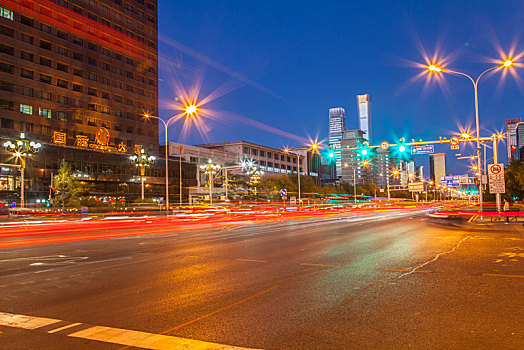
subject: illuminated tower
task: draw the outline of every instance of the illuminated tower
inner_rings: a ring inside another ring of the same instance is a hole
[[[345,116],[345,112],[344,108],[339,107],[335,108],[329,108],[329,143],[333,146],[335,159],[336,159],[336,173],[339,177],[341,173],[341,150],[340,152],[341,145],[340,141],[344,136],[344,132],[346,129]]]
[[[371,135],[371,94],[365,94],[363,95],[357,95],[357,101],[359,124],[359,129],[365,132],[364,137],[371,144],[372,140]]]

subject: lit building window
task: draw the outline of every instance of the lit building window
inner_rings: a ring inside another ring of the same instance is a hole
[[[32,106],[23,104],[20,104],[20,112],[25,114],[32,115]]]
[[[51,111],[50,109],[40,108],[39,109],[39,116],[44,117],[51,119]]]
[[[12,20],[14,19],[13,12],[13,11],[6,9],[2,7],[0,7],[0,16],[8,19]]]

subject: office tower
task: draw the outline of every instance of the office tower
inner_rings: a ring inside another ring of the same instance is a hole
[[[513,160],[523,160],[524,158],[524,122],[520,122],[515,126],[516,132],[516,147],[513,153]]]
[[[364,94],[362,95],[357,95],[357,101],[359,124],[359,129],[365,132],[364,137],[371,144],[372,140],[371,127],[371,94]]]
[[[515,153],[514,150],[516,150],[517,140],[516,126],[521,120],[521,118],[513,118],[509,119],[506,119],[505,122],[506,143],[507,151],[507,156],[508,164],[515,160],[513,153]]]
[[[336,162],[336,175],[340,177],[341,171],[341,155],[340,150],[341,146],[340,141],[343,138],[344,132],[346,129],[345,114],[345,110],[340,107],[335,108],[329,108],[329,144],[332,145],[334,151],[334,155]]]
[[[442,177],[446,176],[446,157],[445,153],[436,153],[434,154],[430,154],[429,158],[430,174],[430,180],[434,181],[434,185],[440,185],[441,179]]]
[[[154,120],[144,120],[143,113],[157,115],[158,97],[157,0],[150,1],[42,0],[2,0],[0,23],[0,102],[2,110],[0,135],[16,136],[22,131],[31,139],[44,142],[57,141],[65,145],[78,145],[78,139],[96,142],[100,127],[105,129],[104,140],[115,146],[121,144],[132,149],[135,144],[140,144],[148,152],[158,152],[158,122]]]

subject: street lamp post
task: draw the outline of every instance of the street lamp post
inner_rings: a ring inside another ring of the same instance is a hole
[[[213,175],[219,171],[221,167],[219,164],[213,164],[211,160],[212,159],[210,159],[207,164],[202,164],[200,167],[201,170],[204,171],[204,174],[208,175],[209,187],[209,204],[212,205],[212,201],[213,185],[214,180]]]
[[[296,154],[297,158],[297,171],[298,175],[297,179],[298,191],[298,200],[299,206],[302,202],[301,197],[301,177],[300,158],[300,154]],[[311,143],[310,147],[302,148],[295,148],[295,150],[300,151],[306,150],[306,159],[307,157],[307,152],[308,150],[312,150],[313,152],[318,151],[318,145],[315,143]],[[284,148],[284,152],[288,154],[290,152],[288,148]]]
[[[149,156],[145,153],[143,149],[142,148],[141,152],[130,157],[131,161],[138,167],[140,168],[141,184],[141,199],[144,200],[144,184],[145,168],[149,166],[154,162],[156,158],[153,156]]]
[[[25,204],[25,175],[26,157],[30,157],[36,153],[40,150],[41,144],[33,141],[26,140],[23,132],[20,136],[21,139],[14,142],[8,141],[4,143],[5,150],[13,155],[20,160],[21,166],[21,179],[20,202],[21,208],[24,208]]]
[[[508,68],[512,65],[513,61],[511,59],[507,59],[502,63],[494,67],[492,67],[484,71],[478,76],[476,80],[471,77],[470,75],[460,72],[446,69],[434,64],[428,65],[427,68],[430,72],[437,73],[443,72],[463,76],[467,78],[472,82],[474,89],[475,107],[477,146],[477,161],[480,174],[479,179],[479,207],[480,215],[482,218],[483,204],[482,181],[482,173],[480,172],[481,166],[481,157],[480,134],[479,118],[478,95],[478,83],[481,77],[485,74],[496,69],[501,68]]]

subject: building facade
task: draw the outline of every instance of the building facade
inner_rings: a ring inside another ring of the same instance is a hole
[[[333,148],[334,157],[336,161],[336,165],[335,167],[337,176],[340,177],[342,164],[341,159],[341,144],[340,140],[344,137],[344,133],[346,129],[346,125],[345,112],[344,108],[339,107],[335,108],[329,108],[329,143]]]
[[[440,185],[442,177],[446,176],[446,157],[445,153],[437,153],[433,154],[429,154],[430,177],[430,180],[434,181],[434,185]]]
[[[0,0],[0,141],[18,139],[22,131],[26,139],[37,141],[43,145],[41,151],[33,157],[27,166],[36,168],[39,180],[31,181],[29,169],[25,190],[40,194],[49,190],[50,176],[64,160],[72,164],[74,171],[87,172],[86,182],[100,194],[109,181],[133,189],[132,177],[119,167],[128,167],[129,155],[143,150],[149,154],[158,154],[158,120],[143,118],[144,113],[158,115],[158,63],[157,0],[23,0]],[[161,164],[153,166],[151,178],[162,177]],[[10,163],[17,161],[2,151],[2,161]],[[156,192],[155,181],[151,180],[151,192]],[[90,164],[85,166],[77,163],[88,159]],[[185,173],[191,174],[190,165]],[[136,170],[130,163],[129,168]]]
[[[364,133],[364,137],[370,144],[372,143],[371,124],[371,94],[365,94],[356,96],[357,102],[358,115],[359,123],[359,127]]]
[[[524,122],[519,122],[516,126],[515,128],[516,132],[516,147],[514,151],[514,155],[513,159],[516,160],[521,160],[521,162],[524,158]]]
[[[506,143],[508,164],[515,160],[514,156],[519,152],[514,152],[517,148],[517,133],[516,129],[517,125],[521,120],[521,118],[512,118],[507,120],[506,118],[505,123]]]

